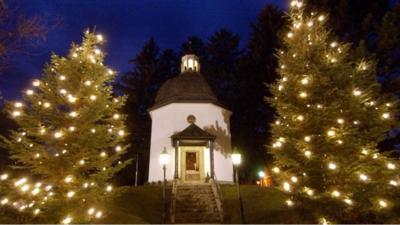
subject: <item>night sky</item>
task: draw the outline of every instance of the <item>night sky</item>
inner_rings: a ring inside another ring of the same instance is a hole
[[[31,56],[15,56],[13,66],[4,74],[0,76],[0,88],[2,96],[11,100],[19,97],[22,90],[28,86],[31,79],[40,76],[43,65],[50,60],[50,53],[54,52],[62,55],[66,54],[72,42],[80,42],[84,29],[96,27],[96,31],[103,34],[107,41],[104,49],[108,54],[106,60],[107,65],[120,72],[125,72],[131,68],[127,61],[133,58],[147,40],[153,35],[161,49],[170,48],[177,50],[189,35],[196,35],[204,39],[220,28],[226,28],[242,36],[242,47],[247,40],[250,29],[250,23],[255,21],[260,10],[268,3],[272,3],[281,8],[286,8],[287,1],[281,0],[154,0],[25,0],[14,0],[7,3],[12,6],[16,5],[20,11],[30,15],[38,14],[48,18],[58,18],[62,19],[62,25],[50,31],[46,41],[34,49],[30,49]]]

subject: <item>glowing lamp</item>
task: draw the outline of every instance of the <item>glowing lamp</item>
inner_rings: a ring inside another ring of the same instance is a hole
[[[170,158],[170,156],[167,151],[165,147],[164,148],[160,155],[159,160],[159,161],[162,166],[167,166],[165,165],[169,164]]]
[[[237,166],[240,165],[241,161],[241,154],[237,153],[233,153],[231,156],[233,165]]]

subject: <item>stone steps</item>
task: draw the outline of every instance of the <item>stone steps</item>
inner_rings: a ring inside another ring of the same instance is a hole
[[[221,223],[218,210],[215,198],[210,184],[200,184],[198,185],[178,185],[177,188],[176,198],[175,215],[175,223]]]

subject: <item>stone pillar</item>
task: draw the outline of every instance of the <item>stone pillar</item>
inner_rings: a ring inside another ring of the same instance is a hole
[[[210,155],[210,165],[211,169],[210,167],[211,178],[214,179],[215,174],[214,169],[214,141],[212,140],[209,141]]]
[[[174,142],[175,154],[175,164],[174,179],[178,179],[179,177],[178,171],[179,167],[179,141],[175,140]]]

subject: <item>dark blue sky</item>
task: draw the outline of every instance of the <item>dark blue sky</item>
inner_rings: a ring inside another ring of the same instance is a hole
[[[8,99],[18,98],[22,89],[26,88],[29,84],[30,79],[40,76],[44,64],[49,61],[51,51],[63,55],[68,51],[71,42],[80,42],[83,30],[94,27],[105,36],[107,43],[104,50],[108,53],[106,63],[115,70],[123,72],[131,68],[128,62],[140,49],[146,40],[151,36],[155,37],[157,42],[162,49],[167,48],[178,49],[187,36],[194,35],[206,38],[220,28],[226,28],[242,36],[242,46],[246,42],[250,29],[249,24],[255,21],[259,12],[266,4],[271,3],[285,9],[287,1],[283,0],[15,0],[7,3],[11,5],[18,5],[21,11],[29,15],[37,14],[44,15],[48,18],[57,17],[61,18],[63,22],[62,26],[50,31],[46,41],[33,50],[33,56],[18,56],[15,60],[15,66],[0,77],[0,89],[3,96]]]

